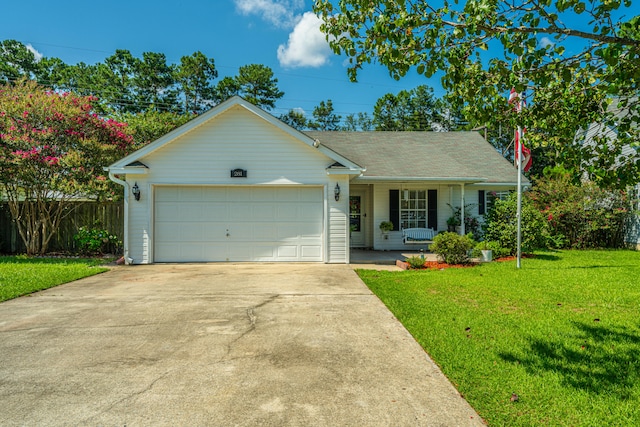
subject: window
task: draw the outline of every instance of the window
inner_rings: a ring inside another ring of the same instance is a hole
[[[492,208],[496,200],[506,200],[511,193],[511,191],[493,191],[479,190],[478,193],[479,201],[478,206],[479,214],[483,215],[489,212]]]
[[[394,230],[398,230],[408,228],[431,228],[437,231],[437,212],[438,200],[437,190],[432,189],[428,190],[389,190],[389,219],[394,225]]]
[[[427,228],[427,209],[426,190],[402,190],[400,196],[400,223],[402,229],[409,228]]]

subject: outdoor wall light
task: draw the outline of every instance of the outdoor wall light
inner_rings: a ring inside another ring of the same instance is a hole
[[[339,201],[340,197],[340,191],[341,191],[339,186],[337,182],[334,191],[335,200],[338,201]]]
[[[132,188],[132,193],[136,201],[138,201],[140,200],[140,196],[141,194],[140,189],[137,184],[137,181]]]

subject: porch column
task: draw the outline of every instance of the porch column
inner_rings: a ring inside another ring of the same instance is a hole
[[[465,214],[465,183],[461,184],[461,200],[460,204],[461,208],[461,220],[460,231],[461,235],[465,235],[466,234],[465,229],[465,220],[464,222]]]

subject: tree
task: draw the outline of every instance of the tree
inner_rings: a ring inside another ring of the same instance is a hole
[[[240,86],[236,78],[227,76],[222,79],[218,83],[215,88],[215,93],[214,97],[215,101],[219,103],[223,102],[232,97],[240,94]]]
[[[92,97],[79,97],[70,93],[61,94],[45,90],[32,81],[21,81],[0,86],[0,192],[7,200],[11,214],[29,254],[44,253],[51,238],[56,232],[61,220],[82,200],[113,197],[112,188],[102,168],[124,155],[132,148],[132,137],[126,133],[126,125],[113,120],[106,120],[93,113],[92,109],[96,99]]]
[[[335,115],[331,99],[326,101],[321,101],[319,105],[315,107],[312,114],[315,120],[307,123],[307,124],[310,129],[326,131],[336,131],[340,130],[341,115]]]
[[[269,67],[258,64],[252,64],[240,67],[236,80],[240,88],[239,92],[241,96],[251,103],[264,109],[269,110],[275,107],[275,102],[283,96],[284,92],[280,91],[277,86],[278,79],[273,76],[273,71]]]
[[[435,118],[435,101],[432,88],[422,85],[410,91],[402,90],[397,95],[389,94],[385,95],[377,101],[374,107],[373,120],[376,130],[387,131],[415,131],[432,130],[432,124]]]
[[[136,112],[140,110],[136,102],[136,98],[134,82],[135,72],[140,66],[140,60],[132,55],[129,50],[117,49],[115,54],[107,58],[104,63],[96,65],[94,76],[94,87],[100,87],[101,98],[111,106],[115,111],[128,112]]]
[[[293,109],[289,110],[287,114],[279,116],[279,120],[298,130],[304,130],[307,126],[307,120],[302,112]]]
[[[344,124],[344,130],[349,131],[371,131],[373,128],[373,121],[371,117],[366,113],[359,112],[357,115],[353,114],[349,114],[345,117]]]
[[[148,52],[144,52],[142,60],[137,63],[134,71],[133,82],[135,89],[136,111],[154,110],[160,112],[178,111],[177,91],[175,87],[176,82],[175,77],[175,66],[167,64],[165,55],[161,53]]]
[[[638,143],[640,129],[637,125],[640,115],[639,87],[640,75],[640,16],[634,16],[630,0],[586,3],[580,0],[555,0],[512,2],[505,0],[472,0],[465,2],[444,1],[440,8],[427,1],[403,2],[343,0],[335,7],[330,0],[317,0],[313,8],[324,20],[322,28],[335,52],[347,55],[352,63],[348,74],[355,81],[359,69],[373,60],[384,64],[395,78],[403,77],[411,68],[429,77],[443,71],[442,83],[452,101],[461,103],[471,126],[490,124],[497,118],[515,127],[515,113],[506,105],[505,97],[512,86],[520,93],[533,88],[533,97],[526,112],[518,117],[519,124],[527,126],[530,141],[555,151],[560,162],[575,172],[584,170],[583,165],[598,163],[600,158],[612,156],[606,146],[616,153],[622,145]],[[594,122],[602,122],[617,130],[618,138],[614,141],[601,141],[601,150],[587,158],[575,137],[579,130]],[[592,179],[605,186],[622,186],[640,181],[640,161],[633,155],[625,163],[634,165],[634,173],[625,175],[626,179],[618,181],[617,166],[587,171]],[[622,97],[627,113],[624,117],[608,112],[607,106],[613,101],[612,95]],[[582,47],[567,52],[563,45],[570,40]],[[567,146],[572,153],[580,152],[579,156],[562,157]],[[558,116],[563,126],[556,127]],[[496,56],[485,53],[489,48]]]
[[[182,114],[166,111],[147,110],[136,114],[132,113],[124,113],[113,115],[118,122],[127,123],[127,132],[133,139],[133,150],[139,149],[152,142],[192,119],[195,115],[186,114]]]
[[[211,107],[215,92],[212,82],[218,75],[215,65],[214,60],[208,58],[202,53],[198,51],[189,56],[183,56],[176,70],[175,76],[184,97],[184,112],[191,112],[200,113]]]
[[[34,53],[23,44],[15,40],[5,40],[0,43],[0,83],[4,83],[16,81],[20,78],[32,78],[37,68],[37,62]]]

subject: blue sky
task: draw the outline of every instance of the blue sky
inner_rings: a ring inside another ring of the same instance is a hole
[[[140,58],[143,52],[163,52],[170,63],[178,63],[181,57],[199,51],[214,59],[220,77],[236,75],[240,66],[254,63],[267,65],[274,71],[279,87],[285,94],[272,112],[276,116],[293,109],[302,109],[308,116],[321,101],[332,100],[335,112],[342,115],[359,112],[371,113],[376,100],[385,94],[413,88],[421,84],[428,84],[434,88],[438,97],[443,95],[438,79],[427,79],[414,73],[399,81],[392,80],[384,66],[370,65],[360,72],[358,84],[349,82],[346,72],[345,59],[332,53],[318,28],[320,22],[311,12],[312,0],[215,0],[197,1],[177,0],[170,2],[142,0],[91,2],[77,0],[49,1],[22,0],[5,2],[2,7],[3,18],[0,27],[0,40],[13,39],[32,46],[37,53],[47,57],[57,57],[69,64],[80,62],[94,64],[102,61],[119,49],[127,49]]]

